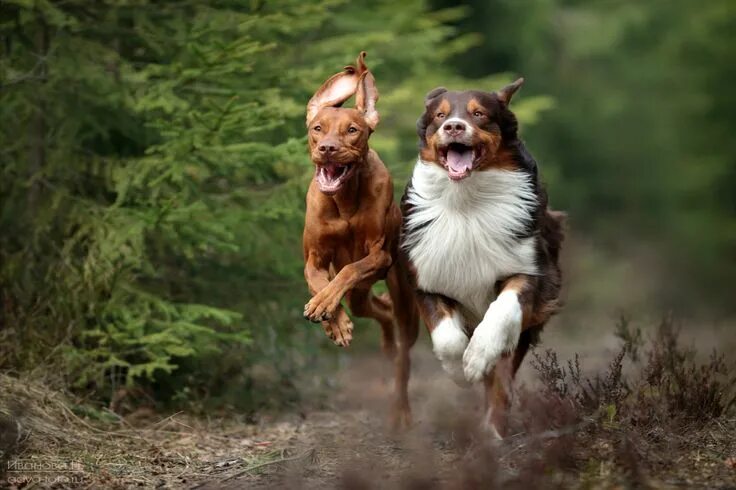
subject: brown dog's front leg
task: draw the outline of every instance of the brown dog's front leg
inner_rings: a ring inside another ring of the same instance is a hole
[[[307,308],[305,305],[305,318],[317,323],[321,323],[326,334],[335,344],[346,348],[352,340],[353,324],[346,312],[338,305],[334,313],[334,318],[329,319],[325,317],[313,318],[307,314]],[[315,295],[322,291],[330,284],[328,268],[329,261],[315,252],[309,252],[304,273],[310,292]]]
[[[345,294],[357,284],[376,275],[381,271],[390,267],[392,260],[390,254],[381,248],[383,244],[382,239],[367,256],[356,262],[347,265],[322,289],[305,305],[304,317],[316,322],[331,319]]]
[[[329,275],[329,260],[315,252],[311,251],[307,254],[307,259],[304,271],[305,278],[311,294],[315,296],[325,289],[330,284]],[[322,314],[316,316],[309,307],[311,301],[304,307],[304,317],[309,320],[316,323],[330,319]]]

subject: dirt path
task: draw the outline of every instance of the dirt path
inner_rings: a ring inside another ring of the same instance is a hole
[[[330,409],[307,412],[301,416],[287,417],[294,430],[285,453],[286,462],[266,465],[259,471],[251,471],[239,478],[207,484],[203,488],[234,488],[281,488],[285,487],[316,488],[352,487],[362,481],[384,488],[407,478],[420,477],[429,468],[436,468],[429,474],[436,475],[436,469],[450,465],[461,456],[454,448],[450,427],[441,420],[451,414],[466,413],[474,408],[474,401],[481,401],[472,391],[458,388],[442,374],[433,358],[424,346],[413,353],[413,375],[410,391],[414,412],[414,425],[410,431],[396,435],[389,430],[387,415],[392,392],[390,363],[377,355],[366,355],[347,358],[345,367],[339,375],[339,387],[327,404]]]
[[[483,436],[479,429],[482,412],[482,388],[464,389],[456,386],[443,372],[426,343],[420,343],[412,352],[412,374],[410,389],[414,423],[410,431],[396,434],[389,430],[387,414],[392,393],[392,367],[379,353],[345,356],[344,365],[338,375],[338,387],[327,402],[328,410],[308,411],[300,416],[287,417],[285,422],[293,428],[293,434],[283,455],[284,463],[269,464],[227,481],[220,480],[207,484],[203,488],[323,488],[387,488],[417,484],[419,489],[428,486],[456,486],[460,477],[457,468],[472,464],[472,455]],[[517,386],[534,383],[534,376],[528,362],[517,377]],[[606,349],[599,344],[598,355]],[[557,344],[553,336],[549,345]]]
[[[570,422],[555,420],[555,429],[549,431],[546,425],[556,415],[525,409],[525,421],[512,422],[511,436],[501,443],[494,442],[478,429],[483,407],[480,389],[457,388],[443,373],[425,342],[414,349],[410,393],[415,423],[409,432],[394,434],[386,427],[391,390],[391,366],[378,353],[346,356],[338,378],[338,386],[326,404],[326,408],[288,417],[282,421],[292,432],[277,458],[261,466],[255,465],[227,477],[207,482],[202,488],[357,488],[361,489],[408,488],[624,488],[634,486],[653,488],[736,488],[736,444],[730,436],[736,435],[736,420],[723,419],[689,432],[687,438],[675,439],[671,435],[632,432],[615,424],[601,428],[601,419]],[[583,344],[587,354],[583,360],[590,369],[597,369],[610,361],[617,345],[613,336],[579,339],[577,343],[551,332],[542,348],[553,348],[560,352],[560,359],[568,359]],[[517,379],[517,398],[525,405],[524,396],[534,396],[537,376],[527,359]],[[534,417],[542,421],[534,428]]]
[[[257,423],[230,412],[205,418],[180,413],[163,416],[154,413],[135,424],[126,418],[114,424],[94,424],[87,416],[78,417],[79,407],[67,397],[26,380],[0,376],[0,390],[23,407],[11,427],[25,427],[21,445],[11,460],[47,464],[51,461],[63,463],[65,472],[56,474],[9,471],[0,476],[0,488],[207,488],[316,488],[402,489],[529,488],[626,488],[640,486],[651,488],[736,488],[736,419],[725,416],[703,423],[668,427],[665,420],[643,420],[641,426],[631,422],[637,411],[617,414],[615,405],[602,415],[554,413],[561,408],[539,405],[538,377],[527,358],[517,378],[517,401],[512,411],[511,436],[501,443],[493,442],[479,428],[482,412],[481,388],[459,389],[444,375],[424,338],[412,352],[413,365],[410,392],[415,424],[409,431],[396,435],[387,426],[392,388],[392,367],[375,348],[352,349],[342,354],[333,390],[312,410],[305,405],[272,418],[264,413]],[[581,360],[586,368],[604,372],[618,344],[611,335],[573,339],[551,328],[537,352],[552,347],[563,361],[578,351],[587,353]]]
[[[5,484],[19,489],[30,483],[42,488],[75,488],[79,486],[125,488],[133,487],[180,488],[281,488],[286,485],[297,488],[332,488],[366,482],[384,489],[406,480],[443,482],[457,475],[457,465],[465,460],[468,452],[466,432],[476,432],[481,413],[481,394],[477,391],[458,388],[445,376],[431,352],[424,337],[412,351],[413,362],[410,395],[414,417],[412,430],[397,436],[386,427],[392,391],[392,366],[381,354],[366,343],[361,350],[352,348],[340,355],[340,370],[333,374],[335,388],[316,409],[304,408],[272,418],[265,413],[256,425],[230,412],[204,419],[181,413],[165,416],[153,413],[135,421],[126,416],[117,423],[98,423],[90,418],[85,406],[30,379],[0,377],[0,391],[21,410],[10,407],[23,434],[20,447],[13,451],[12,460],[47,464],[50,460],[70,467],[75,471],[41,475],[21,470],[0,474],[0,489]],[[104,411],[101,415],[116,416]]]

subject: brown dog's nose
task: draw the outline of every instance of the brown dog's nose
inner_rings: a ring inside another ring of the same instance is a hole
[[[334,153],[338,148],[336,144],[332,142],[326,142],[319,145],[318,149],[320,153],[325,154]]]
[[[443,126],[444,131],[451,135],[458,135],[462,133],[466,130],[466,124],[460,121],[447,121]]]

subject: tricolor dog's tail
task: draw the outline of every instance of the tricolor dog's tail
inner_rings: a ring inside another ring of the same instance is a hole
[[[565,236],[565,232],[568,214],[564,212],[552,210],[548,208],[546,214],[547,219],[544,219],[542,225],[542,233],[546,238],[550,253],[554,263],[558,263],[560,249]]]

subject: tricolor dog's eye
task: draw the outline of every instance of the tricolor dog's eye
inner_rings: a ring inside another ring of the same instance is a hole
[[[321,126],[319,125],[317,125],[313,127],[313,130],[316,132],[320,132],[321,130]]]
[[[484,116],[483,112],[479,111],[474,111],[473,114],[474,116],[479,118]]]
[[[436,118],[440,119],[444,119],[446,116],[446,114],[442,112],[438,112],[436,115]]]
[[[355,133],[359,130],[356,127],[352,126],[350,126],[347,131],[352,134],[353,133]]]

